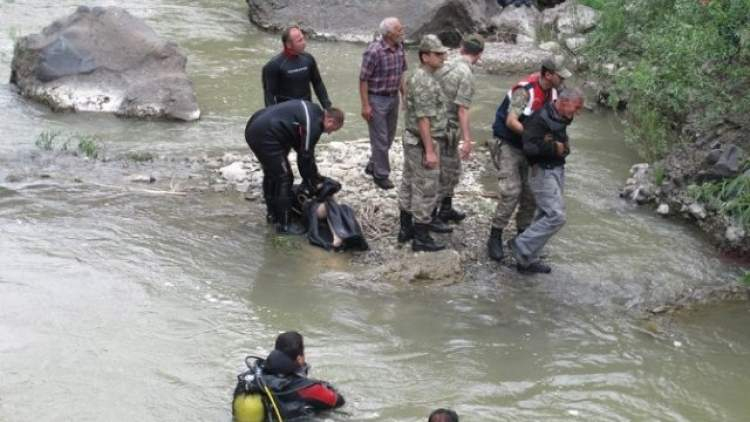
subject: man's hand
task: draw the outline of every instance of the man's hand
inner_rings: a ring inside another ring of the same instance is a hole
[[[371,120],[372,116],[372,108],[369,103],[365,103],[362,107],[361,115],[365,121],[369,122]]]
[[[436,154],[434,150],[429,152],[425,152],[424,156],[423,157],[423,164],[425,168],[430,169],[434,169],[438,167],[439,163],[438,155]]]
[[[556,152],[558,156],[563,157],[566,155],[567,149],[566,145],[564,143],[555,141],[555,144]]]
[[[469,158],[472,151],[472,141],[469,139],[464,139],[462,142],[460,149],[460,155],[462,160],[466,160]]]

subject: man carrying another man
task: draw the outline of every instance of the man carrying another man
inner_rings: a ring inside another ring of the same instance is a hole
[[[331,108],[331,104],[324,84],[320,76],[316,61],[313,56],[305,52],[306,42],[303,34],[299,26],[294,25],[287,28],[282,34],[283,51],[272,59],[262,68],[262,84],[264,92],[265,107],[293,99],[303,99],[311,102],[310,85],[312,85],[323,109]]]
[[[436,243],[429,233],[432,213],[437,204],[440,174],[439,145],[445,142],[447,121],[446,100],[441,87],[434,74],[443,64],[447,49],[435,35],[429,34],[423,37],[419,46],[419,57],[421,65],[408,80],[406,98],[405,130],[403,136],[404,157],[402,183],[399,193],[400,227],[398,241],[402,243],[411,240],[413,251],[436,251],[444,249],[444,245]]]
[[[390,171],[389,150],[394,139],[398,121],[399,93],[403,94],[403,75],[407,68],[403,42],[404,32],[401,24],[397,18],[389,17],[382,21],[379,28],[381,38],[371,43],[364,52],[359,79],[359,90],[362,107],[361,114],[368,124],[371,148],[371,155],[365,170],[367,174],[372,176],[375,184],[382,189],[390,189],[395,187],[389,177]]]
[[[547,104],[526,120],[523,136],[523,146],[530,168],[529,185],[534,197],[537,208],[533,223],[509,243],[517,263],[517,269],[524,273],[549,273],[551,268],[539,260],[541,250],[546,243],[565,223],[566,216],[563,196],[564,186],[564,172],[565,158],[570,152],[569,141],[566,129],[583,105],[583,96],[579,89],[566,89],[561,92],[556,102]]]
[[[496,117],[493,126],[493,139],[488,143],[493,162],[498,172],[499,198],[488,241],[488,252],[491,259],[498,261],[503,260],[502,234],[517,206],[516,222],[517,232],[522,232],[531,222],[535,208],[533,197],[528,185],[528,165],[523,152],[522,137],[524,130],[524,121],[534,112],[542,108],[545,103],[556,100],[557,94],[556,88],[560,87],[564,79],[572,76],[569,71],[556,65],[552,59],[542,61],[541,71],[530,75],[511,88],[496,112]]]
[[[448,117],[447,136],[440,146],[440,185],[439,194],[440,208],[437,217],[444,222],[461,222],[467,215],[454,209],[452,199],[461,174],[461,160],[468,158],[472,150],[472,143],[468,112],[475,90],[475,80],[471,66],[479,60],[484,48],[484,39],[479,35],[469,35],[462,42],[460,55],[447,63],[434,73],[448,99]],[[459,138],[462,142],[459,156]]]
[[[323,133],[331,133],[342,128],[344,121],[343,111],[333,107],[324,111],[321,107],[305,100],[293,100],[270,106],[253,114],[247,124],[245,131],[245,140],[263,167],[263,194],[267,208],[267,219],[274,224],[278,234],[304,234],[304,228],[293,222],[291,216],[293,175],[287,156],[292,149],[296,151],[298,168],[305,187],[311,193],[315,193],[320,178],[314,156],[314,148]]]

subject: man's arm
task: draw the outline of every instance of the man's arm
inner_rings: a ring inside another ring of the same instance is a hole
[[[264,102],[266,107],[276,104],[276,95],[278,88],[278,67],[273,59],[262,68],[262,83],[264,95]]]
[[[362,109],[361,114],[363,118],[367,121],[371,120],[372,114],[372,109],[369,101],[368,86],[368,82],[365,80],[360,80],[359,86],[359,90],[361,102]]]
[[[431,136],[430,124],[429,117],[420,117],[418,120],[418,125],[420,137],[425,153],[424,162],[424,166],[429,169],[436,168],[439,163],[437,155],[435,152],[433,140]]]
[[[307,404],[313,407],[313,409],[319,411],[332,409],[340,407],[344,405],[345,401],[344,397],[340,394],[329,384],[322,382],[318,382],[314,384],[299,390],[298,394]]]
[[[533,118],[527,124],[523,134],[523,150],[526,157],[547,160],[563,156],[564,152],[564,144],[561,142],[556,142],[552,133],[543,123],[542,119]]]
[[[511,102],[506,119],[506,126],[519,135],[524,132],[524,127],[520,120],[520,116],[524,114],[524,110],[527,106],[529,99],[529,94],[524,88],[519,88],[514,90],[511,97]]]
[[[462,136],[461,155],[463,159],[467,159],[472,151],[472,139],[470,131],[469,116],[469,112],[468,108],[460,105],[458,107],[458,112],[459,126],[461,130]]]
[[[311,71],[311,81],[312,85],[317,97],[324,109],[330,108],[332,104],[330,100],[325,86],[320,75],[317,63],[314,58],[310,56],[312,62]]]

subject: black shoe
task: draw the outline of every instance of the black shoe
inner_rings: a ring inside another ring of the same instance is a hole
[[[445,245],[436,242],[430,235],[428,225],[426,224],[414,223],[414,236],[412,240],[412,250],[416,252],[421,251],[432,252],[445,249]]]
[[[414,230],[413,219],[412,214],[404,210],[400,210],[400,227],[397,239],[399,243],[404,243],[408,241],[413,239],[414,235]]]
[[[540,262],[535,262],[525,266],[517,263],[516,268],[521,274],[529,274],[542,273],[546,274],[551,272],[551,268],[550,266]]]
[[[436,233],[451,233],[453,230],[447,222],[443,221],[438,215],[436,208],[432,213],[432,218],[428,226],[429,230]]]
[[[374,176],[373,180],[375,184],[376,185],[380,188],[386,190],[388,190],[394,188],[395,186],[390,180],[389,178],[375,178]]]
[[[306,228],[297,222],[293,221],[291,214],[291,212],[287,211],[280,214],[277,220],[274,225],[277,234],[282,235],[301,235],[306,233]]]
[[[447,222],[454,222],[459,223],[466,218],[466,214],[458,211],[452,207],[452,197],[445,197],[442,201],[438,215],[441,220]]]
[[[502,242],[502,230],[494,227],[492,227],[487,244],[488,252],[490,258],[496,261],[500,261],[504,258],[504,254]]]
[[[372,162],[368,162],[368,163],[366,166],[364,171],[366,175],[373,176],[374,173],[373,168],[374,167]]]

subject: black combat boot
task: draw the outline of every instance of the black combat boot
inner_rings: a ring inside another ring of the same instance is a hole
[[[433,252],[445,249],[445,245],[436,242],[429,234],[429,224],[414,223],[414,236],[412,240],[412,250],[416,252],[419,251]]]
[[[501,261],[504,256],[502,241],[502,229],[492,227],[489,238],[487,243],[488,251],[490,258],[496,261]]]
[[[524,266],[520,264],[516,264],[517,271],[523,274],[532,274],[541,273],[546,274],[551,272],[551,268],[550,266],[539,261]]]
[[[282,235],[301,235],[306,233],[305,227],[293,220],[292,216],[292,212],[289,210],[288,210],[278,213],[274,226],[277,234]]]
[[[429,230],[436,233],[451,233],[453,230],[449,225],[438,216],[437,208],[435,208],[432,213],[432,217],[430,222],[428,225]]]
[[[412,214],[404,210],[400,210],[400,227],[398,235],[398,242],[403,243],[413,239],[414,235],[414,228]]]
[[[443,198],[438,216],[442,221],[449,222],[453,221],[454,222],[459,223],[466,218],[466,214],[458,211],[452,207],[452,196]]]

